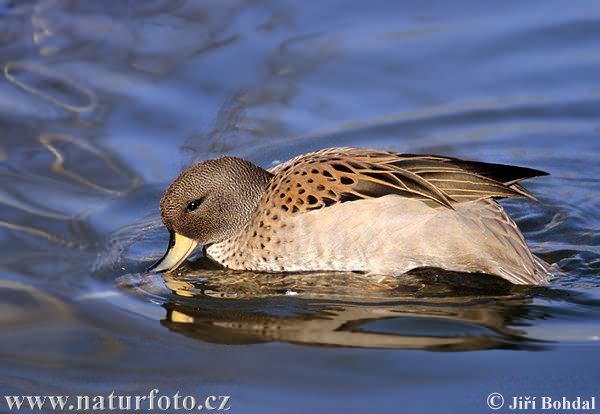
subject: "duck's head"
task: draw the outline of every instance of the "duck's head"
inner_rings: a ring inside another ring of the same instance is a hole
[[[159,272],[172,270],[179,266],[193,251],[197,245],[208,245],[221,242],[233,236],[245,227],[258,203],[271,176],[269,172],[243,159],[234,157],[223,157],[198,163],[183,171],[166,190],[160,202],[160,212],[162,220],[170,233],[170,241],[166,254],[147,270]]]

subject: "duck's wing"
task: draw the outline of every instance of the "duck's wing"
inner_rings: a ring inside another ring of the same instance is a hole
[[[517,182],[539,176],[547,176],[546,172],[525,167],[474,161],[467,161],[455,158],[426,155],[402,154],[395,154],[400,160],[394,164],[401,168],[407,169],[433,183],[458,202],[469,201],[486,198],[524,197],[535,200],[537,199]]]
[[[267,191],[278,206],[292,214],[316,209],[343,202],[380,197],[391,194],[421,200],[433,206],[442,206],[452,209],[454,204],[489,198],[523,197],[536,199],[517,183],[522,180],[548,174],[534,169],[497,164],[466,161],[448,157],[396,153],[376,150],[349,148],[330,148],[297,157],[272,169],[274,176]]]

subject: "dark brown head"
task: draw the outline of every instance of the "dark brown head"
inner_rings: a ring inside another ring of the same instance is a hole
[[[192,251],[197,244],[208,245],[224,241],[241,231],[249,221],[272,175],[265,170],[243,159],[234,157],[223,157],[201,162],[184,170],[167,189],[160,202],[160,213],[163,222],[171,234],[170,248],[164,258],[150,269],[157,271],[170,270],[179,265]],[[177,252],[176,258],[172,252]]]

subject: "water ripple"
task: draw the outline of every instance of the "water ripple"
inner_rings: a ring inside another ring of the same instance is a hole
[[[76,113],[92,112],[97,107],[97,97],[93,90],[89,89],[82,84],[77,82],[71,77],[55,72],[49,68],[44,66],[27,62],[9,62],[4,65],[4,75],[7,80],[19,88],[31,94],[41,98],[65,110]],[[49,92],[54,89],[53,93]]]

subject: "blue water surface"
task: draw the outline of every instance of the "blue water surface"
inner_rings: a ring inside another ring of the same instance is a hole
[[[163,395],[230,395],[231,413],[424,412],[492,413],[486,398],[495,391],[505,397],[504,413],[515,396],[592,398],[600,410],[600,119],[600,2],[596,1],[428,1],[196,1],[174,0],[136,1],[0,0],[0,395],[147,395],[155,388]],[[169,238],[158,217],[158,201],[169,182],[190,163],[225,154],[242,156],[267,168],[298,154],[330,146],[369,147],[411,153],[429,153],[538,168],[551,174],[525,183],[540,203],[512,199],[503,203],[537,254],[553,264],[554,277],[545,287],[467,286],[453,278],[430,286],[416,281],[407,286],[350,275],[276,276],[231,273],[214,267],[199,256],[174,276],[147,275],[143,270],[161,255]],[[0,397],[0,411],[9,412],[4,399]]]

